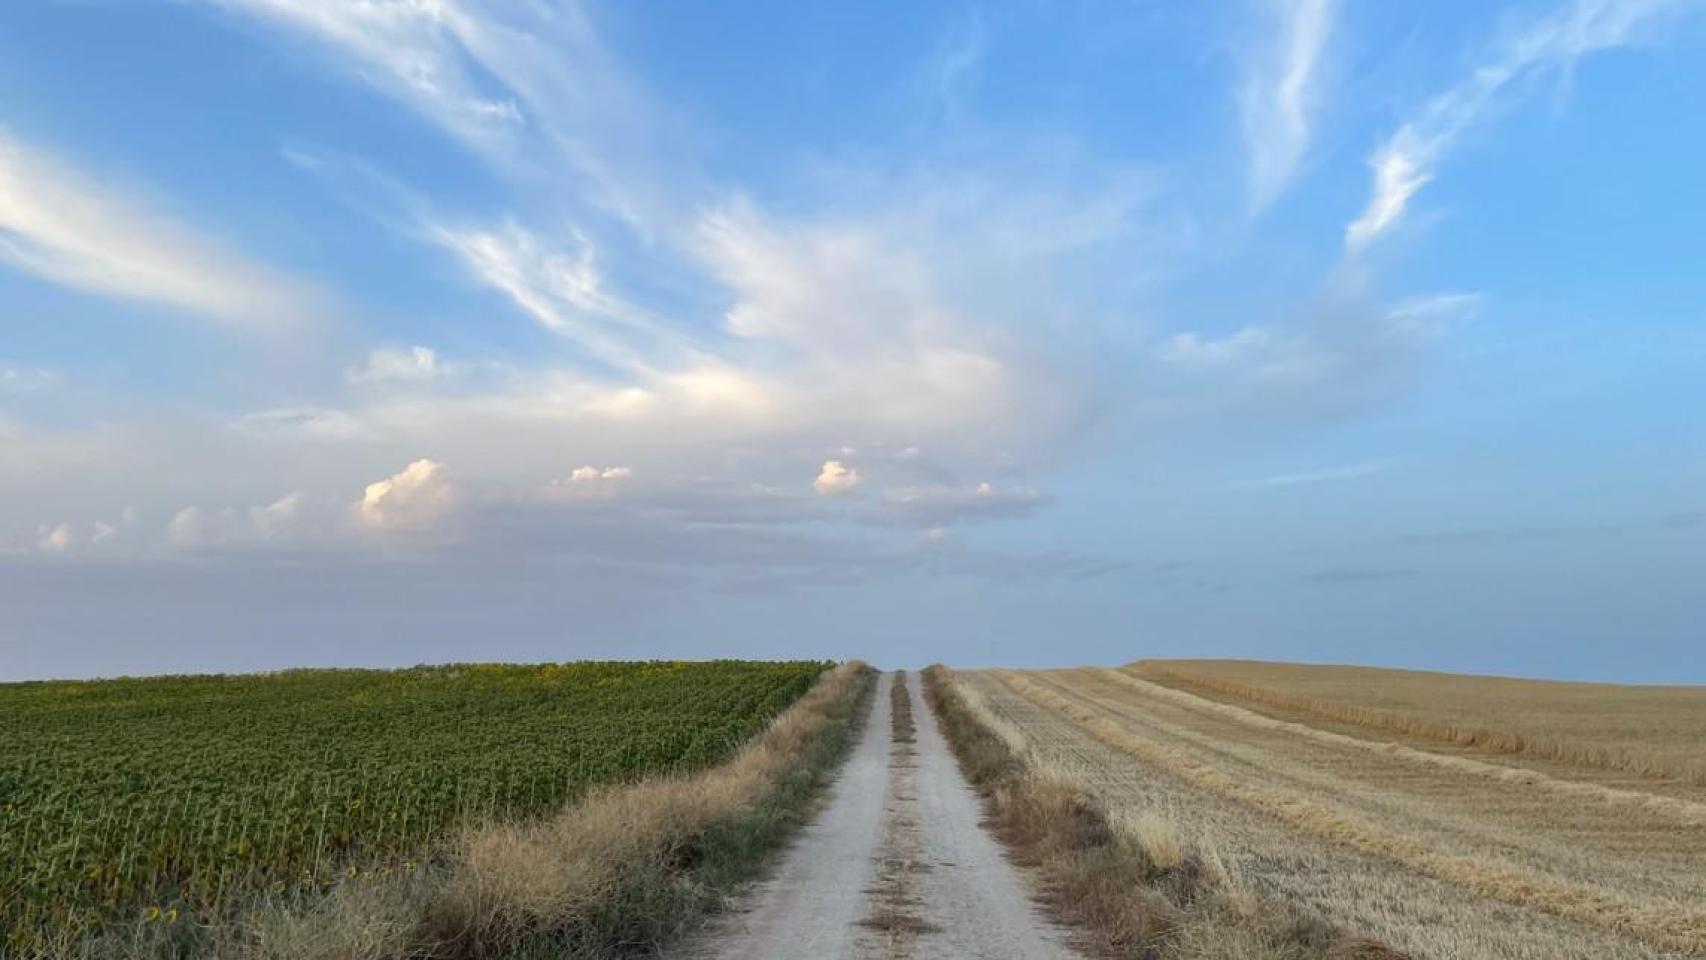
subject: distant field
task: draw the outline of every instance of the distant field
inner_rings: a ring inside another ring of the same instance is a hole
[[[1285,708],[1363,727],[1514,754],[1527,754],[1568,763],[1706,785],[1706,686],[1644,686],[1557,682],[1348,666],[1330,666],[1222,660],[1144,660],[1127,667],[1130,673],[1160,683],[1247,702],[1252,706]]]
[[[1466,748],[1344,723],[1339,717],[1494,728],[1530,743],[1545,734],[1564,757],[1625,764],[1641,747],[1642,769],[1687,771],[1690,731],[1701,731],[1706,698],[1697,690],[1585,686],[1345,668],[1149,662],[1124,670],[984,671],[960,675],[1001,725],[1050,766],[1089,788],[1120,822],[1159,816],[1177,825],[1190,843],[1223,855],[1238,885],[1270,895],[1414,956],[1484,960],[1645,960],[1671,956],[1706,956],[1706,793],[1683,784],[1555,761],[1531,764],[1521,754]],[[1273,708],[1266,699],[1284,696],[1320,712]]]
[[[279,894],[313,891],[342,873],[406,871],[444,831],[472,819],[521,816],[549,810],[597,785],[707,766],[723,758],[806,691],[829,665],[821,663],[653,662],[527,666],[463,665],[392,671],[302,671],[260,676],[206,676],[0,685],[0,955],[49,931],[114,921],[187,922],[238,894],[264,890]]]

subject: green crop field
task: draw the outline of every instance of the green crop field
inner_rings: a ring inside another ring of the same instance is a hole
[[[0,947],[116,922],[186,923],[254,892],[297,895],[324,887],[346,873],[412,871],[446,830],[475,818],[522,816],[551,809],[597,785],[701,767],[723,758],[810,687],[828,664],[727,662],[576,663],[538,666],[462,665],[391,671],[304,671],[252,676],[202,676],[0,685]]]

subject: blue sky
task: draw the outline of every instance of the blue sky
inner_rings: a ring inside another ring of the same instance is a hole
[[[859,656],[882,663],[1069,664],[1177,654],[1347,661],[1563,677],[1703,682],[1706,549],[1706,131],[1695,102],[1706,85],[1706,16],[1683,0],[1106,2],[624,4],[562,0],[28,0],[0,10],[0,679],[451,660],[650,656]]]

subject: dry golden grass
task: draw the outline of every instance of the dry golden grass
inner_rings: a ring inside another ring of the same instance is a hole
[[[1500,940],[1485,951],[1461,956],[1644,956],[1643,947],[1706,954],[1706,835],[1695,804],[1597,784],[1577,784],[1524,771],[1506,777],[1494,764],[1366,741],[1283,721],[1110,670],[1000,674],[1001,685],[1147,769],[1183,786],[1186,805],[1203,796],[1251,810],[1267,821],[1266,832],[1288,835],[1299,857],[1327,848],[1352,850],[1372,860],[1344,867],[1368,877],[1364,887],[1403,889],[1409,902],[1438,904],[1430,913],[1471,924],[1478,899],[1564,919],[1582,930],[1525,919],[1547,951],[1528,955],[1522,943]],[[1367,929],[1381,930],[1385,939],[1420,950],[1430,936],[1405,924],[1382,925],[1372,916]],[[1329,917],[1368,917],[1370,904],[1318,903]],[[1359,896],[1357,886],[1339,886],[1332,896]],[[1005,719],[1023,734],[1034,724]],[[1284,888],[1290,879],[1278,872],[1270,875]],[[1304,877],[1302,886],[1321,888],[1319,881]],[[1285,849],[1258,837],[1262,846]]]
[[[1145,660],[1126,668],[1133,674],[1155,682],[1261,706],[1278,707],[1365,728],[1502,753],[1531,755],[1565,763],[1706,785],[1706,686],[1643,686],[1555,682],[1349,666],[1328,666],[1228,660]]]
[[[549,818],[524,823],[498,823],[470,829],[450,845],[442,871],[390,885],[350,886],[305,910],[261,909],[215,951],[218,956],[260,960],[388,960],[528,955],[599,956],[615,941],[633,947],[635,931],[652,936],[686,922],[705,898],[686,890],[708,832],[748,817],[792,775],[832,726],[850,722],[853,703],[869,685],[869,667],[852,663],[836,668],[726,763],[690,776],[654,779],[603,790]],[[775,816],[741,827],[727,842],[773,845],[786,817],[779,810]]]

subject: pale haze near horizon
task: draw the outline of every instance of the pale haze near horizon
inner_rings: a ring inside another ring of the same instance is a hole
[[[1706,15],[1681,0],[1353,4],[1337,1],[845,4],[219,0],[30,3],[0,12],[0,680],[452,661],[654,657],[859,657],[886,665],[1118,663],[1145,656],[1235,656],[1645,682],[1706,682],[1706,316],[1706,129],[1694,102],[1706,82]]]

